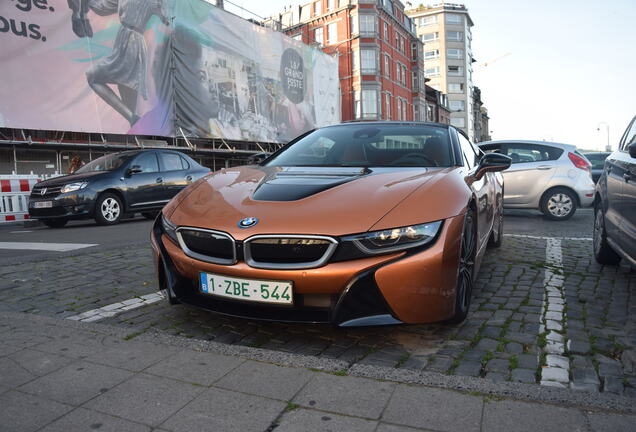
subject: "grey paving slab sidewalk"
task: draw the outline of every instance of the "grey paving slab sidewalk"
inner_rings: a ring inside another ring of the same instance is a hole
[[[149,333],[139,335],[101,324],[83,323],[35,315],[9,312],[0,314],[0,428],[3,432],[58,431],[256,431],[260,432],[301,431],[381,431],[385,432],[432,431],[636,431],[636,409],[631,398],[508,382],[498,387],[486,380],[369,365],[357,365],[341,371],[344,362],[269,351],[261,348],[241,347]]]

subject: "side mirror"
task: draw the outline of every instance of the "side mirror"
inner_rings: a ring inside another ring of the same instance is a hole
[[[636,142],[632,143],[628,146],[628,151],[631,158],[636,158]]]
[[[512,161],[510,157],[497,153],[486,153],[481,159],[475,175],[475,179],[478,180],[482,178],[487,172],[492,172],[503,171],[510,167]]]
[[[127,170],[127,174],[130,175],[139,173],[143,172],[140,166],[138,165],[134,165]]]

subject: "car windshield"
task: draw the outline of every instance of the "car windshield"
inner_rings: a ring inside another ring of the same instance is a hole
[[[123,165],[131,156],[130,154],[124,154],[120,153],[118,154],[112,154],[103,156],[96,159],[90,162],[78,169],[75,173],[83,173],[99,171],[112,171],[117,169]]]
[[[370,124],[360,123],[336,126],[319,129],[301,138],[265,163],[266,166],[328,166],[383,167],[447,167],[452,165],[451,148],[448,128],[428,125],[390,124]]]

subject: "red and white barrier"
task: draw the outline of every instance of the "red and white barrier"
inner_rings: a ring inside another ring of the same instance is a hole
[[[29,220],[28,205],[28,201],[30,192],[34,185],[41,180],[36,175],[0,175],[0,223]]]

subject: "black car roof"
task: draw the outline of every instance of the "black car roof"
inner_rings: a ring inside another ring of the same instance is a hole
[[[425,126],[430,126],[437,127],[445,129],[449,129],[450,125],[440,123],[432,122],[426,122],[404,121],[365,121],[353,120],[351,121],[347,121],[337,124],[332,125],[324,126],[324,128],[331,127],[336,127],[352,125],[402,125]]]

